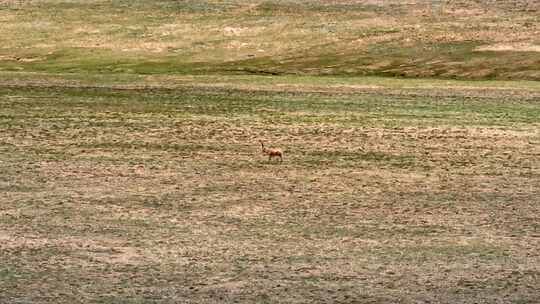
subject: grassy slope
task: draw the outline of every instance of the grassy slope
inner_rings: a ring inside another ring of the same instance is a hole
[[[303,1],[101,1],[66,1],[0,2],[0,33],[3,43],[0,53],[0,70],[17,71],[177,74],[209,74],[284,73],[318,75],[386,75],[456,78],[540,79],[538,4],[514,1],[512,5],[490,1],[453,1],[438,11],[427,4],[402,4],[398,1]]]

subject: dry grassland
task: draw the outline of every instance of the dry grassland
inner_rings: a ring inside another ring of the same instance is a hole
[[[49,0],[45,1],[0,1],[0,35],[3,39],[0,51],[0,71],[21,71],[67,73],[190,74],[262,74],[331,75],[431,77],[470,79],[519,79],[540,80],[540,64],[538,51],[540,47],[539,4],[535,1],[497,1],[487,0],[465,1],[375,1],[263,0],[147,1],[100,1],[62,1]]]
[[[259,84],[283,81],[274,76],[250,82],[221,80],[221,85],[188,82],[170,88],[125,86],[97,87],[42,86],[33,82],[4,84],[0,90],[0,303],[428,303],[537,303],[540,299],[540,228],[539,224],[540,170],[540,93],[537,89],[438,87],[415,87],[384,87],[384,79],[364,85],[356,78],[357,86],[320,86],[314,79],[288,86]],[[259,138],[285,150],[283,163],[270,162],[260,153]]]
[[[0,0],[0,253],[0,304],[45,303],[514,303],[540,303],[540,123],[539,4],[534,1],[382,1],[250,0],[158,1]],[[284,162],[269,161],[260,151],[259,139],[284,150]]]

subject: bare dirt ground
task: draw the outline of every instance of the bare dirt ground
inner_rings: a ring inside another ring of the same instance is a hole
[[[540,301],[540,217],[540,133],[539,94],[537,90],[482,88],[404,88],[327,86],[323,91],[319,85],[273,86],[223,84],[218,86],[196,85],[172,88],[125,88],[5,85],[0,90],[0,303],[397,303],[536,303]],[[260,153],[259,138],[285,150],[284,163],[270,162]]]

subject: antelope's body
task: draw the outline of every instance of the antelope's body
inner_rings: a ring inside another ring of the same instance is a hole
[[[264,144],[261,140],[262,153],[269,156],[268,157],[269,161],[274,157],[279,157],[280,161],[281,163],[283,159],[283,152],[279,149],[269,149],[265,148]]]

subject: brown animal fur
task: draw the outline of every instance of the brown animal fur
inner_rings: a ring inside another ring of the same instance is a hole
[[[278,149],[272,149],[274,148],[269,149],[265,148],[264,144],[261,140],[260,142],[262,147],[262,153],[268,155],[269,159],[269,161],[274,157],[279,157],[281,163],[283,160],[283,154],[282,150]]]

